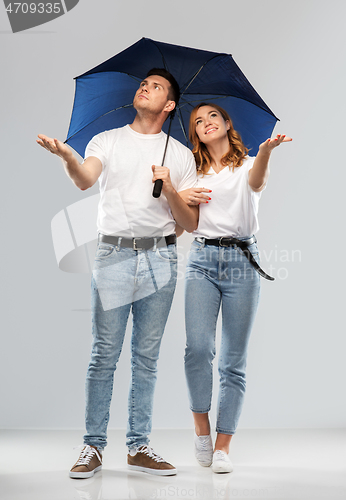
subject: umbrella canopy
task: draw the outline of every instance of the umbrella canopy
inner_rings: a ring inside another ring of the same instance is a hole
[[[270,136],[277,120],[275,116],[255,90],[229,54],[217,53],[158,42],[147,38],[143,38],[133,45],[106,61],[76,78],[76,92],[69,130],[66,142],[82,156],[90,139],[100,132],[123,126],[134,121],[136,112],[132,105],[134,95],[149,70],[153,68],[165,68],[174,76],[180,87],[181,97],[171,128],[171,135],[184,144],[190,146],[188,139],[188,126],[190,113],[194,106],[201,102],[216,103],[226,109],[231,117],[234,127],[241,135],[243,142],[249,149],[252,156],[256,155],[260,144]],[[167,120],[162,129],[166,132],[169,124]]]

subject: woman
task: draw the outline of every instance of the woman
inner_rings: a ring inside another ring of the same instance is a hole
[[[228,455],[231,438],[236,430],[242,407],[245,390],[245,375],[247,347],[258,304],[260,287],[260,275],[272,280],[260,267],[255,235],[259,227],[257,216],[259,199],[268,179],[269,173],[268,160],[273,149],[290,138],[280,135],[261,144],[256,158],[247,156],[248,150],[235,130],[227,113],[217,105],[202,103],[195,107],[191,114],[189,132],[198,171],[198,186],[180,194],[189,205],[200,205],[199,223],[188,259],[186,275],[186,294],[185,298],[187,339],[185,358],[185,370],[191,407],[195,425],[195,455],[200,464],[204,466],[212,465],[213,472],[231,472],[233,467]],[[215,356],[215,334],[220,305],[222,309],[222,337],[219,361],[220,385],[216,428],[217,436],[213,450],[208,413],[211,407],[212,387],[212,363]]]

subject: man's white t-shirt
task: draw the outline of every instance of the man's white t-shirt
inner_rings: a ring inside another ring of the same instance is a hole
[[[254,192],[250,187],[248,183],[248,177],[249,171],[252,167],[255,159],[254,157],[246,157],[241,167],[233,169],[226,166],[217,175],[211,167],[207,175],[198,175],[198,180],[197,187],[203,187],[212,190],[210,194],[211,200],[206,204],[202,202],[199,206],[199,222],[197,230],[193,232],[194,237],[214,238],[226,236],[239,237],[246,237],[254,234],[259,230],[258,217],[258,208],[261,192]]]
[[[124,127],[103,132],[95,136],[86,147],[85,158],[95,155],[102,163],[102,172],[99,178],[100,199],[98,211],[97,228],[99,233],[127,237],[137,237],[166,236],[175,232],[175,223],[167,200],[162,192],[159,198],[153,198],[152,165],[161,166],[167,135],[163,132],[156,134],[143,134],[133,131],[130,125]],[[170,175],[173,187],[178,191],[193,187],[196,182],[196,168],[194,158],[190,150],[170,136],[164,164],[170,171]]]

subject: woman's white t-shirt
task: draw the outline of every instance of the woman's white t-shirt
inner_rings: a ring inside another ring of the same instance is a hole
[[[198,175],[197,187],[203,187],[212,190],[210,194],[211,200],[206,204],[202,202],[199,206],[199,222],[197,230],[193,232],[194,237],[214,238],[226,236],[239,237],[246,237],[254,234],[259,230],[258,217],[258,208],[261,192],[254,192],[248,184],[248,174],[254,163],[255,157],[246,157],[241,167],[233,169],[227,166],[221,170],[217,175],[211,166],[208,174],[202,175]]]

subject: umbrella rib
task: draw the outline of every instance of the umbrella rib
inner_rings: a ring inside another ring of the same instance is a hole
[[[166,62],[162,52],[158,46],[155,42],[156,41],[150,40],[156,47],[160,53],[162,58],[165,69],[168,70]]]
[[[206,64],[205,62],[195,74],[190,81],[188,85],[184,91],[183,91],[181,95],[183,95],[187,92],[186,91],[198,75],[205,65]]]
[[[188,140],[185,129],[181,114],[180,107],[179,107],[177,115],[178,115],[178,119],[181,127],[181,129],[184,135],[186,142],[186,144],[188,144]]]
[[[126,74],[128,76],[139,83],[141,82],[141,79],[130,74],[131,73],[123,72],[118,72],[121,73]]]
[[[181,95],[183,95],[187,90],[207,63],[208,63],[215,58],[218,57],[226,55],[229,55],[227,54],[217,54],[203,63],[202,65],[192,78],[185,89],[182,93]]]
[[[214,56],[205,62],[199,69],[192,78],[185,89],[181,94],[181,96],[183,96],[196,78],[202,70],[206,64],[207,64],[215,58],[227,55],[231,57],[231,55],[222,53]],[[265,105],[268,109],[265,109],[264,107],[254,103],[251,103],[268,113],[269,109],[269,114],[271,114],[276,120],[280,121],[276,116],[264,102]],[[252,83],[248,82],[250,86],[264,103],[263,99],[259,95],[251,84]],[[240,97],[238,98],[240,99],[247,100]],[[197,94],[197,92],[194,93]]]
[[[116,108],[115,108],[99,116],[94,120],[90,122],[83,127],[77,131],[71,136],[67,138],[64,142],[65,143],[69,140],[73,138],[75,135],[79,133],[87,127],[101,118],[107,115],[120,109],[131,107],[133,107],[133,105],[131,104],[127,104]]]

